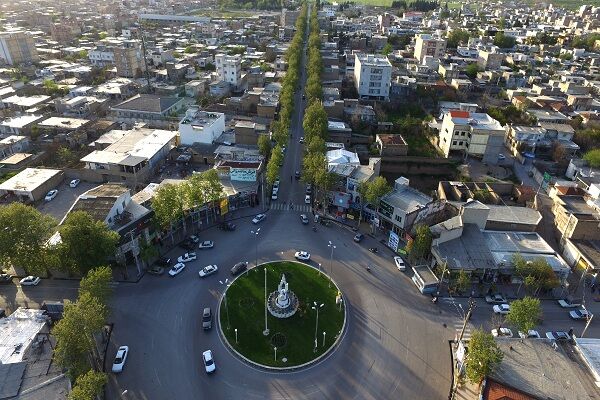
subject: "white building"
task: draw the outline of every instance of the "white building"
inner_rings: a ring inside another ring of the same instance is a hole
[[[482,157],[484,162],[497,162],[497,158],[502,148],[504,139],[505,131],[500,123],[485,113],[476,113],[465,111],[452,110],[445,114],[442,122],[438,140],[438,146],[448,158],[450,151],[457,151],[478,157]]]
[[[219,76],[220,80],[224,81],[237,88],[241,87],[241,57],[238,55],[234,55],[219,54],[215,55],[216,69]]]
[[[96,47],[88,52],[88,57],[90,62],[93,66],[102,67],[109,65],[113,65],[115,61],[114,51],[113,48],[102,45]]]
[[[445,39],[435,36],[428,34],[418,34],[416,38],[414,54],[415,58],[419,60],[420,64],[424,61],[426,56],[430,56],[438,60],[445,55],[447,43]]]
[[[355,85],[360,98],[365,99],[388,100],[391,83],[391,77],[392,67],[390,61],[384,56],[370,54],[358,53],[355,56],[354,79]]]
[[[192,107],[187,110],[184,118],[180,121],[179,125],[180,141],[182,145],[190,145],[197,143],[210,144],[225,131],[225,116],[223,113],[202,111],[197,107]]]

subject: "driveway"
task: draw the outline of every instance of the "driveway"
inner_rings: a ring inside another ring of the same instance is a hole
[[[70,180],[66,179],[61,185],[57,187],[59,191],[56,197],[52,200],[48,202],[43,202],[36,208],[42,213],[50,215],[60,222],[64,217],[79,196],[85,192],[99,185],[94,183],[81,182],[76,188],[72,188],[69,186]]]

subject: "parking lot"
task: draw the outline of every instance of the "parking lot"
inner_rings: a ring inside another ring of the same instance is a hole
[[[59,221],[62,220],[78,197],[85,192],[99,185],[98,184],[83,182],[83,181],[75,188],[71,188],[69,185],[71,179],[66,178],[56,189],[58,189],[58,194],[54,199],[48,202],[44,201],[37,206],[37,209],[43,213],[52,216]]]

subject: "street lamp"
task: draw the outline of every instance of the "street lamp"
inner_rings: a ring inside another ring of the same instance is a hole
[[[277,359],[277,348],[275,345],[274,350],[274,361],[278,360]]]
[[[236,344],[238,343],[238,330],[239,329],[235,328],[235,332]]]
[[[323,342],[322,347],[325,347],[325,341],[326,333],[327,332],[323,331]]]
[[[332,268],[333,252],[336,247],[330,240],[328,243],[328,247],[332,248],[331,249],[330,262],[330,269],[329,274],[331,278],[332,275]],[[330,287],[331,281],[329,278],[328,283],[328,287]]]
[[[259,228],[255,231],[251,231],[251,234],[255,235],[255,266],[259,265],[258,264],[257,259],[258,259],[257,254],[258,240],[258,236],[261,228]]]
[[[318,321],[319,311],[324,305],[323,303],[319,305],[318,305],[316,301],[312,303],[315,305],[311,307],[314,310],[316,310],[316,324],[315,329],[314,348],[314,352],[318,351],[317,350],[317,341],[318,325]]]
[[[321,275],[321,268],[322,264],[320,263],[318,263],[319,275],[320,277]]]
[[[264,272],[264,289],[265,307],[264,311],[265,317],[265,329],[263,332],[264,337],[269,335],[269,333],[267,315],[267,269],[265,265]]]
[[[225,286],[225,288],[223,292],[223,295],[225,303],[227,318],[227,329],[230,329],[230,323],[228,309],[227,296],[226,292],[228,288],[231,284],[228,279],[225,279],[225,282],[224,282],[220,280],[219,281],[220,284]]]

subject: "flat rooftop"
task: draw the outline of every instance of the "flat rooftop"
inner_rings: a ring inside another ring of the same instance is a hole
[[[8,364],[20,362],[26,358],[27,350],[31,343],[44,328],[47,322],[47,318],[44,314],[44,310],[39,310],[19,308],[8,317],[0,319],[0,364]]]
[[[30,192],[34,190],[56,175],[61,174],[62,170],[51,169],[27,168],[26,169],[4,182],[0,184],[0,190]]]
[[[80,128],[90,122],[90,120],[77,118],[55,117],[51,117],[47,119],[38,123],[39,126],[47,128],[51,128],[66,129],[75,130]]]
[[[0,122],[0,126],[3,126],[11,128],[22,128],[34,122],[41,120],[43,117],[42,115],[26,114],[25,115],[17,116],[8,118]]]
[[[360,62],[362,64],[366,66],[389,67],[391,68],[391,64],[387,57],[380,55],[361,53],[356,53],[356,57]]]

